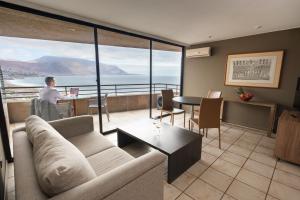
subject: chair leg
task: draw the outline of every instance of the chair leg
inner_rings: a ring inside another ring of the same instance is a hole
[[[206,128],[206,139],[208,135],[208,128]]]
[[[162,113],[163,111],[161,109],[160,121],[161,123],[162,119]]]
[[[218,128],[219,134],[219,149],[221,149],[221,138],[220,131],[220,127]]]
[[[174,113],[172,116],[172,126],[174,126]]]
[[[191,131],[191,121],[189,119],[188,124],[188,130]]]
[[[110,119],[109,113],[107,107],[105,107],[105,110],[107,117],[109,123]]]
[[[184,114],[184,129],[185,127],[186,115],[185,111]]]

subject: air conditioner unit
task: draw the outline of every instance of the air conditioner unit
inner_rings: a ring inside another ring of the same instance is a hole
[[[186,51],[186,57],[188,58],[203,57],[207,57],[211,55],[211,47],[204,47],[204,48],[188,49]]]

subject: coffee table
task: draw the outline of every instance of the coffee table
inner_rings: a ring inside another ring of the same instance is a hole
[[[136,142],[140,142],[148,145],[155,149],[156,149],[168,156],[168,183],[171,183],[173,181],[201,158],[202,136],[182,128],[170,125],[166,123],[161,123],[161,128],[158,129],[154,124],[154,120],[147,119],[143,120],[138,120],[132,123],[122,126],[117,129],[118,143],[118,147],[123,147],[131,143]]]

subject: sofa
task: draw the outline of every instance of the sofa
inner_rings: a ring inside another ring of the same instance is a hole
[[[166,156],[158,151],[155,150],[137,158],[133,157],[120,148],[114,145],[101,134],[94,130],[93,120],[93,116],[79,116],[48,122],[52,127],[68,141],[72,143],[84,156],[96,174],[95,178],[74,187],[68,190],[50,197],[41,188],[37,175],[33,153],[33,146],[29,139],[25,127],[20,128],[13,131],[14,171],[15,169],[15,191],[17,200],[42,200],[46,199],[57,200],[98,200],[102,199],[109,200],[163,200],[163,182]]]

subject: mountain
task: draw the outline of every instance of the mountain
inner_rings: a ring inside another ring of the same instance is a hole
[[[95,62],[90,60],[75,58],[60,57],[50,56],[44,56],[32,61],[16,61],[0,60],[0,65],[4,74],[6,74],[12,78],[24,76],[44,76],[51,75],[55,76],[60,75],[91,75],[95,74],[96,70],[95,66]],[[104,75],[123,75],[128,73],[121,69],[117,66],[100,63],[100,73]]]

